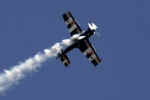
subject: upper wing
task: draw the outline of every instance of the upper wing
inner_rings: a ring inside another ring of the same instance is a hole
[[[67,12],[63,14],[63,18],[68,28],[71,35],[71,36],[75,34],[80,33],[82,31],[80,27],[75,20],[72,15],[71,12]]]
[[[87,57],[90,62],[92,62],[95,66],[98,65],[101,61],[101,60],[96,53],[94,49],[89,41],[90,40],[85,39],[87,40],[83,40],[80,45],[79,48],[82,53]]]

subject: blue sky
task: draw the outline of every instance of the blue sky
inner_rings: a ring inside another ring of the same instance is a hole
[[[66,11],[71,11],[74,16],[78,21],[83,29],[87,29],[87,21],[95,21],[99,26],[99,31],[101,35],[101,38],[96,37],[92,37],[91,40],[95,47],[98,55],[103,55],[104,61],[102,64],[104,71],[98,72],[93,68],[92,64],[88,63],[87,59],[77,50],[73,50],[69,55],[71,62],[70,68],[65,68],[60,61],[54,58],[49,60],[45,63],[42,66],[37,72],[28,75],[25,79],[21,80],[19,84],[11,89],[9,91],[5,96],[0,97],[1,100],[42,100],[40,99],[49,100],[61,100],[59,99],[68,100],[150,100],[149,94],[150,90],[149,83],[149,69],[150,64],[149,60],[150,54],[150,49],[149,45],[150,41],[150,28],[149,0],[86,0],[61,0],[27,0],[23,1],[17,0],[6,1],[1,0],[0,5],[0,73],[3,69],[7,69],[23,61],[29,57],[34,56],[38,52],[46,48],[51,46],[56,42],[58,42],[65,38],[69,38],[70,36],[61,16]]]

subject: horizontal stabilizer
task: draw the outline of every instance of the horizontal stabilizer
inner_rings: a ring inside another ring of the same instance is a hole
[[[68,57],[64,52],[63,54],[63,50],[59,55],[58,53],[58,58],[60,58],[61,62],[67,67],[70,63],[70,61]]]

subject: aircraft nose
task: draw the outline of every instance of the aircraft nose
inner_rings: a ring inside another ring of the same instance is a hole
[[[97,24],[91,23],[92,24],[88,23],[88,25],[90,29],[95,31],[98,27],[95,25]]]

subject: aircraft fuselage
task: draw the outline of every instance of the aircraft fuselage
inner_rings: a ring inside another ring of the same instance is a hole
[[[64,50],[64,54],[68,53],[67,52],[72,50],[72,49],[80,47],[81,42],[87,39],[88,39],[93,35],[94,35],[95,30],[91,30],[89,27],[86,31],[81,32],[81,33],[78,37],[73,40],[75,42],[73,44],[68,47]],[[80,39],[80,37],[81,37],[81,38]]]
[[[76,21],[74,17],[72,16],[71,12],[67,11],[69,12],[67,12],[62,15],[65,23],[66,24],[71,36],[70,41],[71,39],[70,45],[66,45],[68,46],[63,50],[62,50],[58,53],[58,57],[56,58],[60,58],[61,62],[66,66],[68,66],[70,63],[70,61],[67,55],[68,52],[75,48],[78,48],[83,55],[87,57],[88,61],[92,63],[94,66],[98,65],[101,61],[101,60],[96,53],[96,52],[89,40],[89,39],[95,32],[98,27],[93,23],[88,23],[88,29],[84,31],[83,32],[79,25]]]

